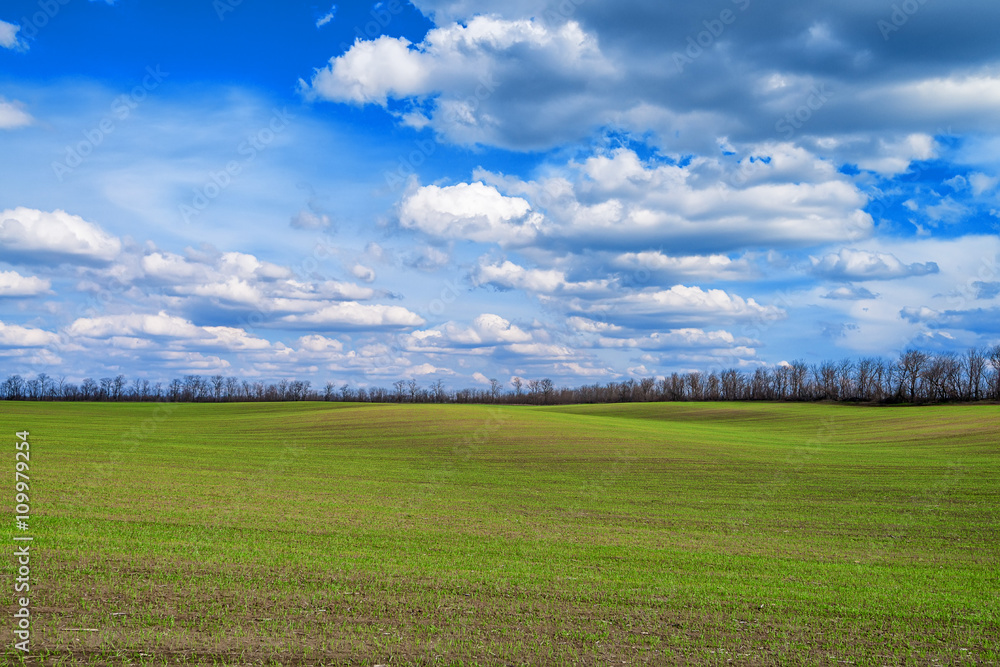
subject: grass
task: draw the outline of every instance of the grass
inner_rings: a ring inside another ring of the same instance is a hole
[[[467,665],[758,664],[998,664],[1000,651],[1000,408],[993,406],[864,408],[841,405],[757,404],[652,404],[546,407],[429,406],[309,403],[188,405],[0,403],[0,424],[12,444],[17,430],[32,431],[32,664]],[[16,665],[20,657],[7,642],[3,659]],[[5,581],[12,581],[13,559],[6,558]]]

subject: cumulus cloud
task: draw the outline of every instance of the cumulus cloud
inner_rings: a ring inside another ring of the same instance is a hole
[[[570,281],[562,270],[527,269],[507,260],[501,263],[482,263],[471,277],[474,284],[480,286],[489,285],[503,289],[518,289],[547,295],[560,294],[607,294],[612,282],[606,279],[583,281]]]
[[[974,196],[980,196],[994,189],[1000,182],[1000,177],[992,176],[980,172],[976,172],[969,175],[968,181]]]
[[[624,331],[623,327],[606,322],[599,321],[577,316],[569,316],[566,321],[568,325],[572,330],[584,333],[602,333]]]
[[[931,136],[924,134],[912,134],[906,137],[890,141],[882,140],[878,141],[878,148],[874,154],[858,161],[858,167],[874,171],[886,176],[894,175],[906,171],[914,160],[928,160],[937,156],[937,144]]]
[[[815,275],[828,279],[842,281],[887,280],[938,273],[939,269],[937,264],[933,262],[905,264],[892,254],[844,248],[837,253],[828,254],[821,258],[812,257],[812,271]]]
[[[49,212],[20,207],[0,212],[0,257],[11,263],[20,263],[38,260],[86,264],[107,263],[116,258],[122,249],[121,241],[105,232],[98,226],[61,210]]]
[[[317,334],[304,336],[299,338],[298,342],[301,349],[315,353],[340,353],[343,349],[343,344],[338,340],[325,337]]]
[[[315,24],[318,29],[332,22],[335,18],[337,9],[337,5],[333,5],[330,10],[317,19],[316,24]]]
[[[51,332],[36,328],[4,323],[0,320],[0,348],[8,349],[45,347],[59,343],[59,336]]]
[[[700,328],[682,328],[663,332],[655,332],[645,336],[635,337],[601,337],[598,342],[599,347],[650,350],[665,350],[699,348],[730,350],[737,352],[742,356],[751,356],[756,352],[748,346],[756,342],[745,338],[737,338],[730,332],[723,330],[706,331]]]
[[[308,85],[310,92],[326,99],[344,102],[386,104],[388,97],[405,97],[429,93],[427,86],[428,73],[422,54],[417,50],[410,49],[411,43],[408,39],[383,36],[371,41],[357,41],[348,52],[331,60],[329,66],[316,72]]]
[[[909,306],[900,310],[900,317],[910,322],[915,323],[928,322],[936,320],[941,316],[940,312],[926,306],[915,307]]]
[[[0,20],[0,47],[15,50],[27,49],[27,44],[16,35],[20,30],[20,26],[15,24]],[[3,123],[0,123],[1,128]]]
[[[863,287],[859,286],[842,286],[832,290],[823,296],[823,298],[835,300],[862,300],[878,298],[878,295]]]
[[[532,342],[532,335],[498,315],[486,313],[475,317],[470,326],[463,326],[453,321],[432,329],[416,331],[408,336],[407,345],[409,349],[429,351],[437,349],[481,348]]]
[[[126,337],[162,339],[180,341],[195,349],[217,349],[231,351],[268,349],[272,344],[267,340],[249,335],[244,329],[230,327],[197,326],[188,320],[162,311],[155,314],[145,314],[137,313],[76,319],[66,330],[71,336],[95,339],[110,339]]]
[[[557,145],[588,136],[595,128],[615,125],[640,134],[651,132],[658,143],[680,152],[701,152],[721,138],[753,142],[787,134],[843,146],[859,136],[879,137],[851,159],[881,173],[898,173],[925,151],[908,139],[956,124],[968,128],[997,127],[998,89],[992,37],[987,28],[1000,20],[1000,11],[969,0],[960,0],[945,7],[920,7],[920,22],[934,27],[935,53],[925,50],[926,33],[911,26],[887,39],[876,26],[890,17],[885,6],[860,3],[814,4],[804,13],[785,0],[764,6],[738,1],[728,8],[732,24],[720,36],[707,32],[707,24],[720,16],[701,5],[625,0],[619,3],[501,2],[494,0],[421,1],[413,3],[437,24],[419,45],[388,37],[356,42],[347,53],[334,58],[302,86],[311,94],[329,100],[389,105],[390,99],[415,108],[408,112],[392,111],[403,124],[429,125],[450,142],[487,144],[524,150]],[[703,33],[708,44],[685,56]]]
[[[649,264],[665,270],[695,269],[706,260],[671,260],[654,248],[669,247],[680,255],[727,252],[754,247],[793,247],[865,238],[873,232],[872,218],[862,210],[868,198],[845,176],[806,150],[785,144],[765,144],[753,149],[768,160],[757,159],[749,169],[721,158],[698,158],[683,165],[641,160],[633,150],[623,148],[567,164],[557,176],[530,181],[481,171],[475,174],[492,185],[497,197],[517,198],[522,212],[534,207],[540,217],[535,245],[558,249],[588,248],[626,251],[618,263]],[[707,262],[724,263],[718,257]]]
[[[359,263],[354,265],[351,269],[351,272],[355,277],[364,282],[373,282],[376,277],[375,271],[371,268]]]
[[[34,122],[34,118],[25,110],[22,104],[16,101],[9,102],[0,97],[0,129],[14,129],[30,125]]]
[[[448,264],[451,258],[448,251],[428,245],[419,248],[407,254],[403,259],[403,263],[408,267],[427,272],[435,272]]]
[[[608,322],[625,323],[638,328],[662,327],[666,325],[696,325],[708,322],[747,320],[774,321],[784,317],[786,312],[775,306],[763,306],[750,297],[746,299],[719,289],[706,290],[696,286],[676,285],[667,290],[644,290],[609,299],[602,299],[586,302],[578,299],[570,302],[570,308],[582,315],[601,313]]]
[[[331,218],[326,214],[307,209],[302,209],[291,219],[290,224],[293,228],[308,230],[324,229],[331,226]]]
[[[389,100],[414,99],[429,101],[423,111],[400,115],[404,123],[421,127],[428,124],[452,141],[465,144],[486,143],[510,143],[509,135],[521,134],[519,141],[542,145],[552,142],[552,134],[566,136],[566,121],[572,118],[575,125],[586,110],[592,117],[610,119],[610,115],[594,107],[586,108],[595,76],[611,77],[614,71],[600,52],[596,40],[572,21],[553,26],[528,18],[508,20],[496,15],[480,14],[463,23],[449,23],[430,30],[419,45],[402,38],[383,36],[373,40],[358,40],[345,54],[332,58],[326,67],[316,71],[309,82],[300,82],[307,94],[333,101],[387,106]],[[542,128],[520,124],[508,109],[524,100],[525,91],[538,89],[539,78],[557,77],[563,81],[563,108],[554,105]],[[566,87],[575,88],[578,95],[566,95]]]
[[[213,306],[234,311],[253,311],[256,319],[273,319],[282,315],[313,312],[328,306],[330,301],[352,301],[373,299],[377,294],[372,288],[345,281],[307,279],[298,277],[287,267],[261,260],[253,254],[236,252],[214,253],[190,253],[186,256],[155,250],[144,255],[139,262],[140,278],[151,282],[170,295],[208,302]]]
[[[753,277],[754,271],[749,261],[744,258],[735,260],[723,254],[682,256],[670,256],[658,251],[648,251],[624,253],[617,255],[613,261],[613,265],[619,268],[634,271],[645,271],[649,274],[677,278],[686,278],[691,280],[734,281],[744,281]]]
[[[5,297],[21,297],[34,296],[50,292],[51,282],[46,279],[42,279],[32,276],[24,276],[14,271],[0,271],[0,298]]]
[[[531,343],[514,343],[509,345],[504,348],[510,354],[523,357],[533,357],[546,360],[547,361],[576,359],[580,357],[578,352],[564,345],[540,342],[535,342]]]
[[[542,218],[536,213],[532,213],[529,203],[522,198],[504,196],[494,187],[477,182],[443,187],[433,185],[421,187],[404,198],[400,205],[399,220],[404,228],[419,230],[433,237],[497,243],[504,245],[530,243],[537,233]]]
[[[902,318],[913,323],[923,324],[934,329],[955,329],[994,335],[1000,333],[1000,307],[980,308],[964,310],[952,310],[938,311],[925,306],[904,308],[899,312]]]
[[[351,301],[324,306],[313,312],[285,316],[278,319],[276,323],[288,328],[303,328],[330,331],[361,329],[396,329],[417,327],[425,323],[423,318],[403,307],[372,304],[361,304]]]

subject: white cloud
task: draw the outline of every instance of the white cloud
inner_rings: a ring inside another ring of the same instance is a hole
[[[428,245],[414,250],[406,255],[403,260],[405,265],[422,271],[431,272],[437,271],[448,264],[451,258],[448,251]]]
[[[357,278],[365,282],[373,282],[376,277],[376,273],[372,268],[359,264],[355,264],[351,270],[352,274]]]
[[[408,328],[422,325],[425,321],[420,316],[400,306],[370,305],[350,301],[328,305],[308,314],[287,315],[278,319],[276,323],[292,328],[309,328],[331,330],[337,330],[361,328]]]
[[[904,264],[892,254],[844,248],[837,253],[828,254],[821,258],[811,257],[813,273],[824,278],[847,281],[886,280],[931,274],[939,271],[938,265],[933,262]]]
[[[900,316],[908,321],[916,323],[924,323],[936,321],[941,317],[942,313],[926,306],[918,307],[906,307],[900,310]]]
[[[58,335],[45,330],[17,325],[9,324],[0,321],[0,348],[8,348],[12,349],[44,347],[57,344],[59,340]]]
[[[112,339],[120,337],[150,338],[176,341],[193,349],[222,349],[227,351],[258,350],[271,348],[270,341],[249,335],[244,329],[231,327],[197,326],[190,321],[162,311],[156,314],[139,314],[112,315],[77,319],[66,329],[70,335],[94,339]]]
[[[263,299],[262,292],[246,280],[235,277],[231,277],[223,281],[204,284],[193,284],[174,288],[175,293],[214,299],[235,304],[253,305],[262,303]]]
[[[178,337],[192,337],[198,334],[198,328],[190,322],[181,318],[171,316],[162,311],[155,315],[144,315],[138,314],[130,315],[104,316],[96,318],[82,318],[75,320],[69,328],[71,334],[92,338],[108,338],[113,336],[141,334],[155,336]]]
[[[597,321],[577,316],[571,316],[566,320],[571,329],[583,333],[602,333],[623,331],[623,327],[606,322]]]
[[[422,187],[404,198],[400,206],[399,218],[402,227],[418,230],[435,237],[507,244],[518,244],[529,243],[537,233],[542,218],[536,213],[532,213],[530,205],[522,198],[504,196],[494,187],[475,182],[443,187],[432,185]]]
[[[746,149],[755,155],[768,157],[770,161],[755,160],[748,169],[719,159],[697,158],[684,166],[640,161],[634,151],[620,148],[607,155],[595,155],[580,163],[568,163],[559,176],[531,181],[480,171],[475,175],[523,202],[523,211],[532,207],[545,217],[534,244],[557,248],[634,249],[647,254],[625,253],[622,262],[661,264],[663,269],[698,269],[699,260],[669,260],[648,248],[667,245],[678,255],[728,251],[751,247],[800,246],[866,238],[874,231],[871,217],[862,210],[868,197],[829,163],[799,148],[784,144],[767,144]]]
[[[753,276],[753,270],[749,262],[745,259],[734,260],[727,256],[719,254],[686,256],[670,256],[658,251],[644,251],[636,253],[623,253],[614,258],[614,265],[635,271],[644,270],[654,273],[691,279],[714,280],[747,280]]]
[[[287,267],[264,261],[252,254],[233,252],[212,254],[192,253],[187,257],[167,252],[156,251],[144,255],[138,264],[143,276],[165,286],[167,293],[176,296],[208,300],[214,305],[230,308],[253,308],[262,317],[314,312],[327,306],[330,301],[351,301],[372,299],[377,293],[372,288],[349,282],[328,280],[324,281],[298,280]]]
[[[876,299],[878,295],[863,287],[859,286],[842,286],[832,290],[823,296],[823,298],[837,300],[857,300]]]
[[[183,257],[173,253],[153,252],[144,256],[140,261],[140,266],[146,275],[154,278],[172,282],[176,282],[194,280],[202,282],[208,277],[210,269],[207,265],[201,263],[189,261]]]
[[[52,283],[46,279],[42,279],[32,276],[24,276],[14,271],[0,271],[0,297],[19,297],[40,295],[49,292]]]
[[[755,342],[748,339],[738,339],[730,332],[723,330],[707,331],[700,328],[682,328],[663,332],[655,332],[643,337],[603,337],[598,341],[599,346],[607,348],[633,348],[645,350],[662,350],[684,348],[704,348],[730,350],[738,349],[742,355],[752,356],[755,352],[747,346]]]
[[[1000,181],[1000,178],[979,172],[971,173],[968,180],[974,196],[980,196],[985,193],[994,189]]]
[[[292,274],[289,269],[266,261],[262,261],[255,256],[250,254],[237,252],[226,252],[221,255],[218,265],[219,270],[226,275],[248,278],[253,277],[264,279],[285,279],[290,278]]]
[[[423,364],[414,365],[407,367],[400,375],[410,377],[421,377],[435,375],[453,375],[454,371],[445,367],[439,367],[429,363],[421,363]]]
[[[452,321],[434,329],[414,332],[409,336],[409,344],[413,349],[454,348],[458,347],[475,348],[530,342],[532,338],[530,334],[498,315],[487,313],[476,316],[470,326],[464,327]]]
[[[413,352],[437,353],[442,352],[475,354],[480,355],[493,353],[499,349],[519,354],[535,345],[534,336],[501,316],[490,313],[484,313],[474,318],[468,326],[455,322],[449,322],[431,329],[414,331],[403,339],[404,347]]]
[[[96,225],[61,210],[49,212],[19,207],[0,212],[0,256],[11,262],[19,262],[31,257],[43,257],[57,261],[76,261],[86,263],[109,262],[118,256],[122,248],[120,240],[108,234]]]
[[[530,357],[534,357],[549,360],[556,360],[579,359],[579,353],[566,346],[555,344],[539,342],[531,343],[517,343],[509,345],[505,349],[511,353],[521,356]]]
[[[652,325],[691,323],[725,320],[753,320],[771,321],[783,318],[785,314],[781,308],[760,305],[752,298],[745,299],[718,289],[705,290],[697,286],[676,285],[667,290],[645,290],[610,299],[597,300],[589,303],[576,299],[569,305],[572,309],[584,314],[600,313],[612,322],[625,322],[646,328]]]
[[[343,344],[338,340],[325,337],[316,334],[301,337],[298,339],[299,347],[310,352],[317,353],[340,353],[343,349]]]
[[[922,209],[933,225],[941,223],[950,224],[955,224],[960,222],[965,218],[972,213],[972,209],[958,202],[949,196],[938,200],[936,204],[927,206]]]
[[[293,228],[307,230],[324,229],[331,226],[331,220],[329,215],[306,209],[302,209],[291,219],[290,224]]]
[[[878,151],[869,157],[859,160],[858,164],[860,168],[877,172],[884,176],[892,176],[906,171],[914,160],[928,160],[937,156],[938,148],[932,136],[924,134],[912,134],[899,140],[893,141],[880,140]]]
[[[318,29],[328,24],[333,21],[336,15],[337,7],[336,5],[333,5],[329,11],[319,18],[317,20],[315,25]]]
[[[523,91],[537,89],[537,76],[552,76],[571,81],[581,99],[572,101],[564,95],[562,109],[555,105],[546,123],[558,132],[561,118],[578,117],[594,98],[587,92],[595,76],[612,77],[615,71],[600,52],[596,40],[572,20],[555,27],[530,19],[509,20],[483,13],[463,23],[450,23],[430,30],[420,44],[411,44],[407,39],[382,36],[370,41],[358,40],[345,54],[331,59],[327,67],[315,72],[310,82],[301,81],[302,88],[309,94],[333,101],[387,106],[389,99],[432,99],[427,111],[398,114],[404,124],[432,127],[455,142],[470,144],[503,141],[505,136],[518,131],[517,123],[501,110],[523,95]],[[603,116],[609,120],[611,116],[589,106],[593,118]],[[545,142],[541,131],[534,140]]]
[[[308,90],[328,100],[344,102],[386,104],[388,97],[405,97],[427,93],[428,71],[424,56],[418,51],[409,48],[411,44],[407,39],[382,36],[372,41],[356,41],[349,51],[343,55],[331,59],[329,66],[315,73],[310,84],[305,84]]]
[[[914,80],[899,85],[885,91],[885,96],[901,107],[913,107],[923,114],[933,114],[937,117],[959,119],[979,113],[995,113],[1000,107],[1000,75],[991,74],[957,75]]]
[[[507,289],[517,289],[544,294],[603,294],[609,291],[610,281],[606,279],[575,282],[568,280],[566,274],[559,270],[526,269],[508,260],[498,264],[481,264],[471,278],[475,285],[490,285]]]
[[[34,123],[34,118],[24,110],[23,105],[17,101],[11,102],[6,101],[0,97],[0,130],[5,129],[14,129],[27,126]]]
[[[23,49],[27,48],[26,43],[19,39],[17,34],[20,30],[20,26],[0,20],[0,47],[11,49]],[[0,123],[1,128],[3,123]]]

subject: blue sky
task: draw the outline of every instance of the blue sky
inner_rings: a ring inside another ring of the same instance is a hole
[[[193,373],[373,386],[409,378],[461,387],[524,376],[573,385],[669,374],[898,353],[909,346],[949,352],[1000,342],[1000,87],[999,4],[984,2],[758,2],[432,0],[323,4],[253,0],[114,0],[9,0],[0,7],[0,372],[82,379],[116,374],[162,380]]]

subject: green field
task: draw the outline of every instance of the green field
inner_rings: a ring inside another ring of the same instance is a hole
[[[999,664],[1000,646],[1000,406],[866,408],[841,405],[680,403],[553,407],[307,403],[154,405],[150,404],[0,403],[9,470],[13,481],[15,431],[31,431],[31,664],[519,665],[726,664]],[[3,531],[9,554],[15,532],[11,509]],[[14,558],[2,560],[12,602]],[[19,661],[8,628],[4,660]]]

